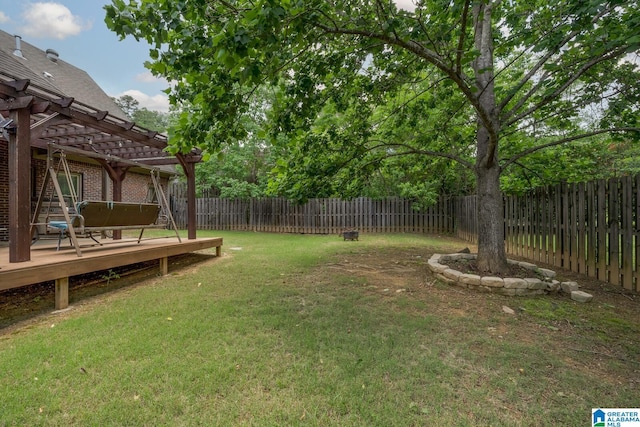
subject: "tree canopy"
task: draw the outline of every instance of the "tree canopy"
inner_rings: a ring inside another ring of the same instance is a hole
[[[130,119],[140,126],[152,130],[160,132],[164,132],[168,129],[169,123],[169,115],[158,111],[150,110],[145,107],[139,108],[139,101],[134,98],[130,95],[123,95],[117,98],[113,98],[116,103]]]
[[[169,93],[172,102],[185,106],[172,141],[174,150],[185,150],[195,144],[208,151],[217,151],[225,143],[245,137],[248,131],[240,119],[252,106],[252,98],[259,86],[278,87],[270,107],[269,130],[275,141],[284,141],[289,161],[281,165],[279,179],[293,189],[293,195],[323,191],[315,177],[344,174],[353,191],[385,160],[405,155],[424,155],[454,161],[474,174],[478,189],[479,267],[492,272],[506,269],[500,179],[502,172],[536,151],[603,134],[615,133],[622,139],[637,139],[639,101],[637,53],[640,45],[638,1],[562,0],[551,3],[541,0],[416,0],[413,10],[400,9],[393,1],[333,0],[218,0],[202,1],[174,0],[113,1],[107,10],[106,23],[120,35],[144,39],[152,45],[150,71],[176,82]],[[587,110],[596,112],[594,120],[586,122],[580,117]]]

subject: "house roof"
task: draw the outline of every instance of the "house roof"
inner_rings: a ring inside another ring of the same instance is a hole
[[[112,98],[108,96],[86,72],[66,62],[53,50],[44,51],[12,35],[0,30],[0,113],[4,119],[17,107],[19,99],[26,103],[29,96],[34,96],[30,104],[31,116],[31,146],[46,149],[50,143],[93,157],[111,158],[114,165],[119,159],[149,166],[173,165],[185,162],[199,162],[200,156],[196,149],[185,155],[175,157],[165,151],[169,141],[165,135],[140,127],[130,121]],[[20,55],[14,53],[19,47]]]
[[[108,110],[110,115],[126,120],[127,116],[115,102],[100,87],[85,71],[63,60],[57,52],[51,49],[45,51],[30,44],[22,39],[16,40],[19,36],[15,36],[0,30],[0,68],[14,74],[16,78],[29,78],[33,86],[40,86],[64,96],[74,98],[76,102],[91,106],[101,110]],[[21,56],[14,54],[17,48],[17,44],[19,44]]]

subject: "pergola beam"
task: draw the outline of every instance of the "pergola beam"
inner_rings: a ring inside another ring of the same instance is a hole
[[[151,170],[155,170],[158,172],[162,172],[162,170],[136,161],[128,160],[116,156],[99,153],[93,153],[72,147],[49,143],[48,145],[51,150],[67,153],[77,154],[85,157],[103,160],[113,165],[126,165],[130,167],[132,166],[145,168]]]
[[[166,138],[159,138],[157,133],[145,129],[145,133],[139,132],[134,130],[135,124],[134,122],[123,121],[119,123],[107,121],[108,114],[98,110],[90,113],[85,113],[71,107],[75,99],[68,97],[64,97],[53,99],[46,99],[33,96],[39,102],[50,102],[49,110],[70,118],[74,122],[106,133],[120,135],[124,138],[158,148],[165,148],[167,143]],[[29,80],[15,80],[0,83],[0,98],[10,98],[16,99],[24,96],[24,92],[27,88],[29,84]],[[5,110],[10,110],[10,108],[2,108],[5,106],[10,106],[13,101],[9,99],[5,105],[0,100],[0,111]]]
[[[167,141],[154,138],[150,138],[145,134],[134,131],[130,121],[119,124],[103,120],[99,120],[91,114],[85,113],[66,107],[61,107],[53,104],[50,109],[72,119],[74,123],[77,123],[106,133],[120,135],[125,139],[162,149],[166,147]]]
[[[23,109],[31,106],[35,99],[35,97],[31,96],[20,96],[20,97],[8,99],[9,100],[0,100],[0,111],[10,111],[19,109]]]

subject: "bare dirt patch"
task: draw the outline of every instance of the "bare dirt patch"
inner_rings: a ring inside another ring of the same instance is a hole
[[[394,301],[399,298],[408,298],[425,304],[390,304],[390,309],[413,310],[420,306],[425,307],[423,315],[435,315],[456,322],[462,319],[472,322],[489,320],[486,333],[497,338],[531,345],[550,353],[561,353],[567,362],[576,369],[595,370],[614,383],[628,383],[640,389],[640,380],[629,378],[624,369],[640,378],[640,339],[640,295],[598,280],[543,264],[537,266],[556,271],[560,281],[576,281],[586,291],[594,295],[594,300],[586,305],[574,302],[566,294],[553,294],[529,297],[507,296],[465,289],[441,283],[427,267],[427,261],[433,253],[425,253],[424,248],[407,248],[350,254],[315,271],[315,281],[336,282],[330,276],[353,276],[354,286],[361,286],[364,292]],[[513,272],[510,274],[526,274],[521,277],[531,277],[531,270]],[[503,313],[502,306],[513,308],[515,315]],[[626,367],[612,371],[607,368],[611,363]]]
[[[388,289],[392,291],[403,289],[419,298],[430,298],[436,293],[445,292],[448,299],[471,298],[476,303],[489,295],[448,286],[434,286],[439,282],[427,267],[427,261],[434,254],[425,252],[423,248],[408,248],[403,250],[395,249],[345,255],[337,262],[325,265],[326,270],[351,274],[364,279],[370,289],[381,291]],[[640,294],[625,289],[590,277],[541,263],[535,263],[540,267],[556,271],[558,280],[578,282],[581,288],[594,295],[595,303],[614,305],[623,313],[629,313],[631,319],[640,320]],[[457,261],[445,261],[444,263],[476,275],[478,270],[474,263]],[[510,277],[531,277],[532,270],[511,265]],[[504,297],[496,295],[491,296],[518,306],[518,297]],[[567,296],[546,295],[539,298],[546,298],[564,300]]]

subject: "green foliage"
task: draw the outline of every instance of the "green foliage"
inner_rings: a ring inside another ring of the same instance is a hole
[[[164,132],[167,130],[169,123],[169,117],[167,114],[163,113],[157,111],[149,110],[144,106],[143,108],[136,110],[132,118],[136,124],[142,127],[150,130],[154,130],[160,132]]]
[[[640,173],[640,144],[631,140],[623,141],[614,141],[603,136],[599,136],[585,139],[575,143],[563,145],[536,152],[526,158],[526,162],[517,162],[511,165],[509,169],[502,174],[501,183],[504,192],[508,194],[523,194],[537,187],[553,185],[563,182],[585,182],[597,179],[605,179],[624,176],[634,176]]]
[[[109,285],[113,279],[114,280],[115,280],[120,278],[119,274],[114,271],[110,269],[107,273],[102,276],[102,279],[106,281],[107,285]]]
[[[181,116],[171,130],[171,152],[188,151],[195,145],[211,155],[232,141],[243,141],[252,132],[245,117],[254,112],[258,87],[278,87],[269,103],[258,106],[267,118],[264,126],[280,156],[269,190],[297,200],[336,194],[346,198],[360,195],[390,164],[389,159],[400,156],[427,156],[451,160],[473,173],[486,203],[478,218],[484,234],[480,240],[479,262],[486,264],[490,254],[501,253],[495,265],[506,269],[506,255],[502,254],[499,175],[536,151],[602,134],[615,134],[623,140],[637,140],[640,71],[633,59],[640,49],[638,0],[562,0],[552,4],[542,0],[483,1],[418,0],[413,11],[400,10],[394,2],[358,0],[243,0],[211,2],[176,0],[115,0],[106,8],[106,24],[122,37],[129,35],[152,44],[150,72],[176,82],[169,92],[171,102],[181,107]],[[399,173],[417,180],[397,183],[399,190],[427,202],[439,177]],[[448,184],[453,188],[468,188],[466,175]],[[435,172],[450,177],[458,168],[434,168]],[[582,118],[587,111],[599,111],[587,124]]]
[[[264,106],[270,103],[272,92],[264,88],[255,93],[251,109],[244,114],[240,120],[247,131],[245,137],[241,140],[233,140],[220,147],[217,153],[205,150],[204,161],[196,165],[196,185],[199,192],[205,192],[212,197],[233,198],[240,198],[263,197],[267,196],[267,187],[270,174],[275,165],[275,151],[263,130],[265,118],[263,112]]]
[[[267,180],[270,167],[270,152],[266,147],[251,142],[247,143],[232,143],[223,148],[219,156],[212,157],[208,160],[196,166],[196,182],[197,188],[200,192],[205,191],[211,196],[226,198],[241,198],[264,197],[266,193]]]
[[[131,120],[135,113],[139,108],[139,103],[136,99],[129,95],[123,95],[118,98],[112,97],[113,100],[122,110]]]
[[[621,60],[627,52],[637,52],[640,41],[635,30],[640,20],[636,1],[617,2],[565,0],[553,7],[542,1],[501,2],[489,9],[473,2],[419,1],[413,13],[397,9],[393,2],[341,1],[283,1],[188,2],[175,0],[127,2],[116,0],[107,9],[106,22],[118,34],[147,40],[153,47],[148,68],[155,73],[178,83],[169,93],[172,101],[184,108],[172,131],[174,150],[187,150],[194,145],[213,153],[231,141],[244,139],[249,132],[242,118],[253,109],[255,89],[267,82],[281,87],[272,104],[262,106],[265,112],[270,110],[270,133],[285,145],[286,166],[279,164],[279,181],[274,187],[297,198],[339,192],[346,196],[367,186],[369,175],[379,172],[390,149],[403,145],[407,152],[450,157],[469,168],[474,162],[464,163],[485,152],[473,146],[478,122],[506,144],[531,137],[537,143],[561,134],[574,136],[589,130],[575,119],[586,109],[607,101],[598,125],[620,129],[637,127],[637,114],[628,113],[638,106],[638,66]],[[480,35],[471,24],[489,16],[495,50],[490,57],[479,47]],[[334,186],[300,181],[304,174],[309,182],[318,174],[338,178]],[[481,80],[489,73],[495,76],[486,88]],[[481,97],[495,95],[493,107]]]
[[[129,118],[134,121],[137,125],[150,130],[154,130],[160,132],[164,132],[167,130],[169,123],[169,115],[156,111],[149,110],[145,107],[139,108],[139,101],[129,95],[125,95],[113,99]]]

